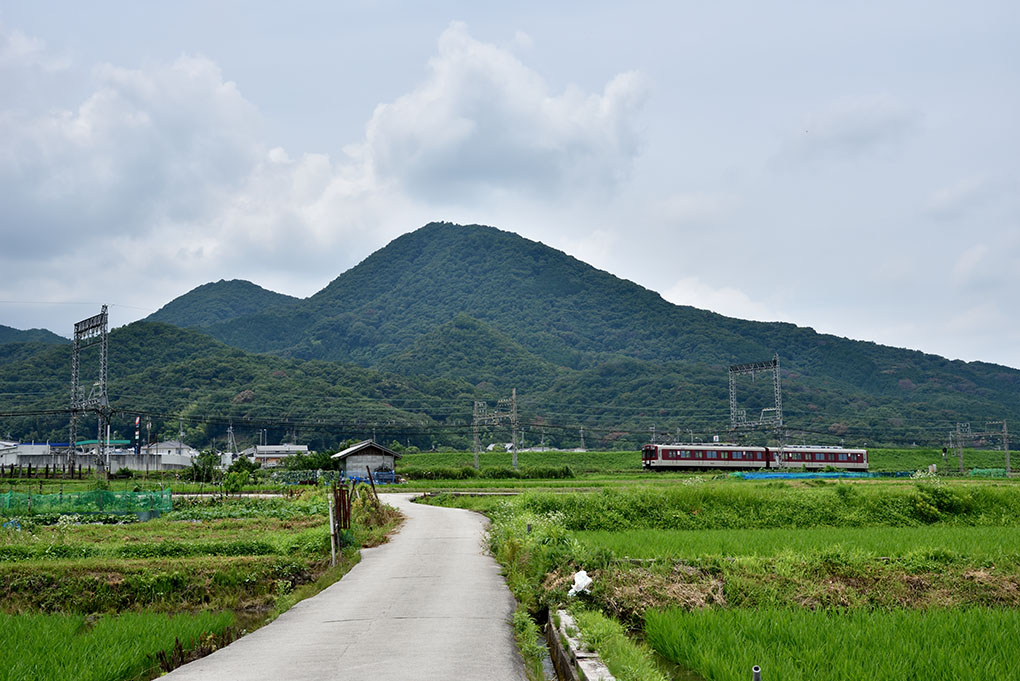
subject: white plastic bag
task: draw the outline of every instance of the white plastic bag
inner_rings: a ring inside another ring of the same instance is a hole
[[[575,596],[580,592],[589,593],[590,591],[590,586],[593,582],[592,578],[588,576],[587,571],[582,570],[575,573],[573,586],[568,592],[568,596]]]

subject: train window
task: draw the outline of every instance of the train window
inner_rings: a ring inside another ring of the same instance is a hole
[[[821,453],[816,453],[815,456],[815,460],[818,461],[824,461],[826,457],[825,458],[825,454]]]
[[[848,461],[848,455],[844,453],[840,453],[842,454],[839,454],[839,460],[842,461]]]
[[[690,452],[687,450],[681,450],[680,455],[681,453],[681,458],[685,459],[690,458]]]
[[[732,452],[732,457],[730,458],[737,459],[742,459],[743,454],[741,453],[743,452]]]
[[[712,459],[716,459],[717,457],[717,452],[715,451],[711,451],[711,450],[706,453],[707,454],[707,458]]]

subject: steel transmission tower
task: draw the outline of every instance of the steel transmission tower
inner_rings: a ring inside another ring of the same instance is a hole
[[[779,442],[779,465],[783,465],[785,437],[783,418],[779,357],[777,352],[771,360],[731,365],[729,369],[729,393],[731,420],[731,430],[747,430],[760,427],[773,430]],[[774,406],[762,409],[758,421],[748,421],[745,409],[737,408],[736,376],[750,374],[753,381],[757,373],[768,372],[772,374],[774,399]]]
[[[72,369],[68,465],[72,463],[77,441],[77,421],[80,415],[90,412],[97,414],[98,420],[97,446],[98,462],[97,468],[105,463],[105,448],[104,437],[110,418],[110,412],[107,387],[108,367],[108,307],[103,305],[99,314],[76,323],[74,329],[72,352]],[[99,361],[98,376],[87,396],[81,382],[81,354],[83,350],[94,345],[99,345]]]
[[[512,437],[512,462],[514,470],[518,468],[519,426],[516,388],[512,388],[511,398],[499,400],[495,411],[489,411],[487,404],[481,401],[475,401],[473,425],[475,456],[475,468],[478,469],[478,454],[480,447],[478,430],[480,425],[496,425],[504,418],[510,422]]]

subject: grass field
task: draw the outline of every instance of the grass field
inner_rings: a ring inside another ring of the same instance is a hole
[[[545,467],[568,466],[578,475],[589,474],[639,473],[642,469],[640,451],[591,452],[521,452],[518,456],[519,467]],[[955,474],[958,470],[958,462],[952,455],[945,462],[940,448],[904,448],[894,449],[870,448],[869,453],[870,471],[912,471],[926,469],[931,464],[936,464],[940,472]],[[451,452],[435,453],[408,454],[398,460],[397,471],[412,470],[419,471],[432,468],[458,468],[473,465],[473,452]],[[968,450],[964,451],[965,468],[1002,468],[1006,462],[1002,451]],[[504,468],[511,466],[512,454],[497,452],[484,452],[479,455],[480,468]],[[1020,455],[1016,455],[1013,467],[1020,468]]]
[[[999,681],[1017,677],[1015,652],[1020,649],[1020,610],[972,609],[912,611],[907,610],[875,611],[748,610],[742,609],[694,611],[675,609],[663,611],[651,610],[646,614],[646,640],[664,657],[698,674],[705,681],[740,681],[750,678],[752,665],[762,667],[762,678],[789,681],[901,681],[905,679],[924,679],[930,681]]]
[[[900,557],[910,554],[936,552],[961,555],[977,560],[1020,562],[1020,527],[981,527],[936,525],[916,527],[825,527],[778,529],[684,530],[581,531],[574,534],[588,548],[606,548],[619,558],[686,560],[697,560],[706,556],[721,557],[759,556],[770,557],[785,553],[807,554],[827,551],[842,550],[868,557]]]

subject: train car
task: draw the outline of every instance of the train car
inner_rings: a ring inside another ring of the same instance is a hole
[[[820,470],[828,467],[845,470],[867,471],[868,467],[867,450],[820,446],[792,446],[783,448],[780,461],[780,452],[766,447],[754,447],[717,443],[693,443],[689,444],[648,444],[642,448],[642,464],[645,469],[656,470],[757,470],[793,469]]]
[[[753,470],[770,468],[769,461],[769,450],[764,447],[754,447],[717,443],[699,443],[695,444],[673,444],[669,445],[651,444],[644,446],[642,452],[643,467],[647,469],[672,470],[697,470],[708,469]]]
[[[849,470],[868,471],[868,455],[866,449],[849,449],[837,447],[815,446],[787,446],[782,451],[783,459],[782,463],[784,468],[803,468],[807,470],[821,470],[827,467]]]

